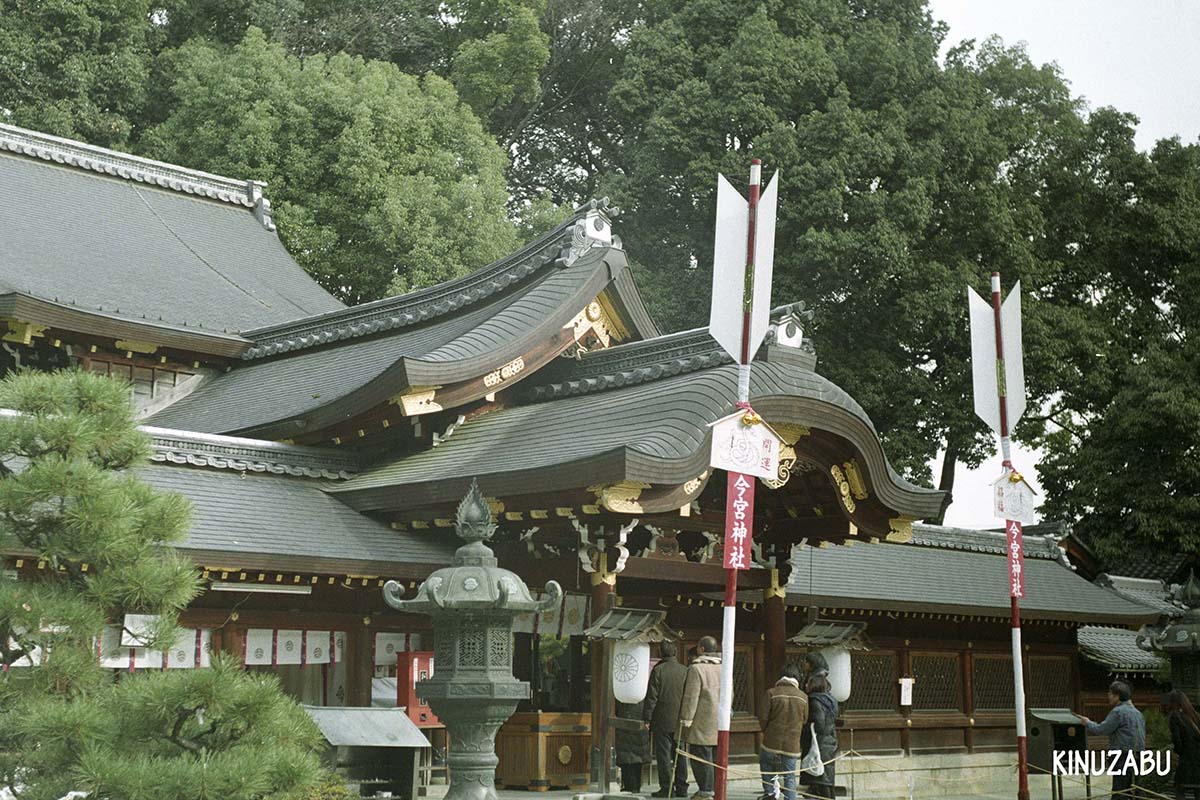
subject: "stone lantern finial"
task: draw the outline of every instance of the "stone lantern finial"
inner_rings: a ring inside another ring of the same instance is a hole
[[[1200,608],[1200,582],[1197,578],[1194,570],[1191,570],[1187,580],[1180,590],[1179,601],[1190,610]]]
[[[456,530],[459,537],[470,543],[490,540],[497,527],[492,518],[491,509],[478,486],[477,480],[473,479],[470,488],[458,507],[456,515]]]

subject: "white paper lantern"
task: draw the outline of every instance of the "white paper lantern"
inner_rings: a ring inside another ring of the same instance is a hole
[[[618,641],[614,645],[611,665],[613,690],[616,700],[623,703],[637,703],[643,700],[647,691],[650,668],[649,661],[649,644],[645,642]]]
[[[830,669],[828,678],[830,683],[832,696],[840,703],[844,702],[849,698],[851,691],[851,659],[849,651],[840,647],[829,647],[818,651],[826,660]]]

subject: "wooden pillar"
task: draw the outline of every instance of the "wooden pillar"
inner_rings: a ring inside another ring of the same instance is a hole
[[[373,652],[372,646],[374,633],[370,627],[363,625],[352,625],[346,632],[345,661],[345,676],[346,706],[369,707],[371,702],[372,679],[374,675]]]
[[[778,580],[778,569],[771,569],[771,584],[764,592],[763,614],[761,621],[765,644],[764,653],[764,687],[770,687],[777,681],[786,662],[786,616],[785,593]]]
[[[974,657],[970,642],[968,646],[964,652],[961,660],[962,668],[963,706],[964,712],[968,718],[968,726],[965,732],[965,742],[968,753],[973,753],[975,748],[974,725],[975,712],[973,694]]]
[[[901,729],[901,745],[905,755],[911,755],[910,729],[911,723],[911,706],[903,708],[905,720],[905,727]],[[906,677],[912,677],[911,666],[911,657],[908,640],[905,640],[904,645],[900,650],[899,657],[900,675]]]
[[[244,654],[244,645],[247,626],[235,623],[229,623],[214,632],[213,650],[233,657],[241,664]],[[219,637],[219,642],[215,640]]]
[[[610,767],[609,720],[613,713],[608,651],[610,644],[607,640],[592,640],[590,644],[591,664],[591,697],[592,779],[593,785],[598,785],[601,793],[608,793]],[[592,573],[591,614],[590,622],[594,624],[608,610],[610,597],[615,591],[616,575],[608,571],[607,553],[599,552],[596,572]]]
[[[584,679],[586,672],[585,659],[583,651],[584,636],[571,636],[569,641],[570,653],[569,663],[571,671],[569,707],[573,712],[584,708],[588,701],[584,691]]]

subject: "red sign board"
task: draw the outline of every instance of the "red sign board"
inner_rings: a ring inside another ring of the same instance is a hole
[[[724,544],[724,568],[729,569],[748,569],[750,564],[753,520],[754,490],[755,478],[750,475],[730,471],[728,475],[726,509],[726,532]]]
[[[1023,564],[1023,551],[1022,526],[1021,522],[1014,520],[1007,520],[1006,525],[1009,583],[1010,587],[1010,596],[1020,599],[1024,597],[1025,591],[1025,584]]]
[[[442,727],[439,719],[434,715],[427,702],[418,697],[417,683],[432,677],[434,669],[434,652],[418,652],[408,651],[397,653],[397,678],[398,700],[397,705],[405,707],[407,716],[419,728]]]

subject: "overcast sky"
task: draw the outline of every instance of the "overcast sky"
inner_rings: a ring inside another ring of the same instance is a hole
[[[948,46],[967,38],[980,40],[995,33],[1010,44],[1024,42],[1034,63],[1056,62],[1075,93],[1086,98],[1093,109],[1110,105],[1140,117],[1137,142],[1140,149],[1150,149],[1159,138],[1179,135],[1184,142],[1195,142],[1200,135],[1200,0],[949,0],[929,0],[933,16],[949,24]],[[998,455],[975,472],[959,468],[955,477],[954,501],[944,523],[964,527],[995,527],[1000,524],[992,515],[990,484],[1001,473]],[[1040,493],[1035,466],[1039,454],[1015,448],[1014,463]]]

